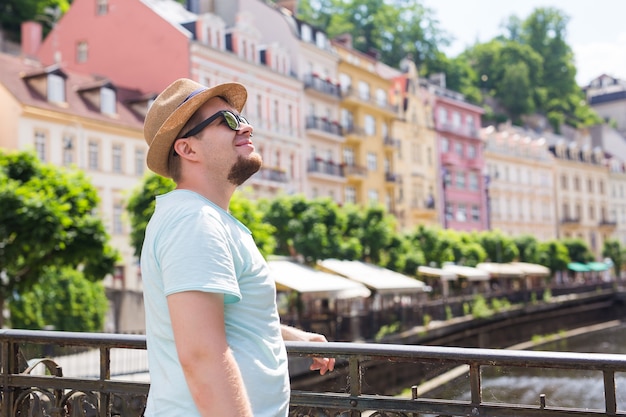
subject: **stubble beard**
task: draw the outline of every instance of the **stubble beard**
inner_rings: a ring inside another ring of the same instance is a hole
[[[233,184],[237,186],[241,185],[260,169],[262,165],[262,158],[260,154],[254,152],[247,157],[239,156],[237,160],[230,169],[227,179]]]

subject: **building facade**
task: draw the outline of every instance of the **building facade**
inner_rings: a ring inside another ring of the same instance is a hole
[[[532,235],[540,241],[554,240],[557,235],[557,225],[555,207],[553,157],[544,138],[531,136],[530,132],[508,127],[498,130],[491,126],[480,131],[485,143],[484,156],[487,168],[488,178],[487,214],[489,227],[501,231],[508,236]]]

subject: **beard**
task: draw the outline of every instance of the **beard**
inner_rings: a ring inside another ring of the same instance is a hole
[[[233,184],[237,186],[241,185],[261,168],[262,164],[262,158],[260,154],[254,152],[247,157],[239,156],[237,160],[230,169],[227,179]]]

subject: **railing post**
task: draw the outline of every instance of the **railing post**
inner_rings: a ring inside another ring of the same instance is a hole
[[[481,404],[481,388],[480,365],[476,363],[470,363],[470,376],[471,402],[472,404],[477,406]]]
[[[110,348],[106,347],[100,347],[100,380],[102,383],[102,387],[99,398],[100,402],[99,407],[101,416],[110,416],[111,405],[110,396],[110,392],[104,392],[104,385],[105,387],[104,381],[110,379]]]
[[[606,414],[611,415],[615,415],[617,409],[616,400],[615,372],[610,370],[603,371],[604,382],[605,404],[605,408]]]
[[[350,391],[350,395],[354,397],[360,396],[361,392],[361,384],[362,384],[360,368],[360,361],[358,357],[351,357],[349,360]],[[360,410],[350,410],[350,417],[360,417],[361,415]]]

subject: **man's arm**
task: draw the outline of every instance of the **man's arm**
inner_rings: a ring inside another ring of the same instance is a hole
[[[178,356],[193,399],[202,416],[249,417],[253,416],[240,371],[226,340],[224,320],[224,309],[223,298],[221,294],[190,291],[170,295],[167,299]]]
[[[320,334],[305,331],[285,325],[281,325],[281,331],[283,340],[290,341],[322,342],[327,342],[326,337]],[[313,362],[310,367],[310,370],[319,370],[320,374],[323,375],[328,371],[334,371],[335,359],[331,358],[314,357]]]

